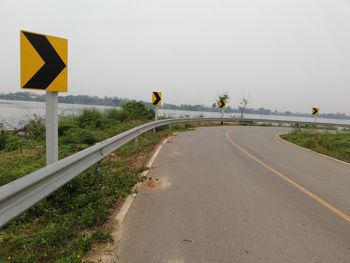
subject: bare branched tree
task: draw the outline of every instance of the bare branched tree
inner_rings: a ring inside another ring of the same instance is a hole
[[[241,118],[245,117],[244,116],[244,112],[248,104],[251,103],[251,96],[248,94],[246,94],[244,93],[241,98],[240,103],[240,105],[239,109],[241,113]]]

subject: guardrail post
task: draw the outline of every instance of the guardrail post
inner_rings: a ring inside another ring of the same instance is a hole
[[[95,184],[100,184],[102,179],[102,166],[101,161],[98,161],[96,164],[95,176],[94,178]]]
[[[134,138],[134,146],[135,150],[138,150],[139,146],[139,137],[138,136]]]
[[[101,172],[101,161],[98,161],[97,163],[96,170],[96,174],[97,178],[100,176]]]

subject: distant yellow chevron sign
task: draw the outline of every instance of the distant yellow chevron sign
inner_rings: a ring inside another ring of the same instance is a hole
[[[158,92],[154,91],[152,93],[152,104],[156,106],[160,107],[162,102],[162,92]]]
[[[319,112],[319,108],[315,107],[313,107],[312,110],[312,115],[319,115],[320,113]]]
[[[67,92],[68,71],[67,67],[68,63],[68,40],[63,38],[24,31],[20,31],[20,51],[21,87],[23,89],[29,89],[44,90],[54,92]]]
[[[227,105],[226,104],[225,100],[222,100],[222,99],[218,101],[218,106],[219,108],[223,108]]]

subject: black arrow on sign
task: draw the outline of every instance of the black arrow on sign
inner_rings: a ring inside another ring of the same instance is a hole
[[[36,89],[41,89],[45,90],[62,71],[66,66],[65,64],[56,51],[45,36],[31,33],[27,32],[22,32],[26,37],[45,63],[35,74],[24,86],[23,88]]]
[[[161,101],[161,97],[160,97],[158,92],[153,92],[154,96],[155,94],[156,99],[157,100],[153,101],[153,105],[159,105],[157,104]]]
[[[316,108],[312,108],[312,114],[315,115],[320,111]]]
[[[224,100],[220,100],[220,104],[219,107],[222,108],[224,107],[226,103],[225,102]]]

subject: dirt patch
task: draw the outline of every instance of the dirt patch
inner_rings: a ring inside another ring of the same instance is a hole
[[[135,166],[140,167],[144,167],[148,160],[150,155],[150,153],[154,151],[155,147],[153,147],[150,149],[145,153],[141,153],[136,156],[136,158],[134,158],[131,160],[129,160],[133,162]]]
[[[2,153],[0,157],[0,161],[10,161],[14,159],[18,156],[25,157],[32,157],[37,156],[41,154],[43,150],[42,147],[37,147],[34,149],[29,149],[17,150],[9,152]]]
[[[120,160],[121,158],[116,155],[115,153],[112,153],[106,157],[106,161],[108,162],[112,162]]]
[[[166,188],[170,186],[170,185],[169,181],[165,178],[153,178],[149,177],[143,182],[140,188],[141,189],[157,189]]]

